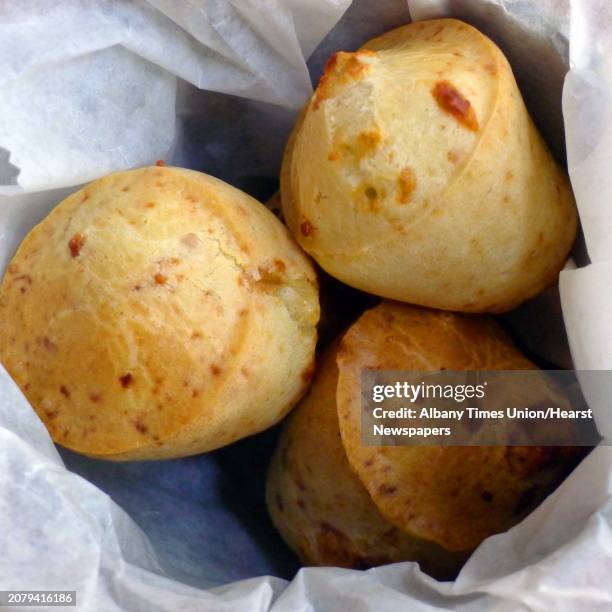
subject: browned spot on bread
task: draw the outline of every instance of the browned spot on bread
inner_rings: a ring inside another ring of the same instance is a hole
[[[52,411],[48,410],[45,410],[45,414],[48,419],[52,420],[56,418],[58,416],[59,412],[56,410]]]
[[[100,393],[96,392],[90,392],[88,398],[94,403],[98,403],[101,399],[102,397]]]
[[[357,162],[366,156],[372,154],[378,147],[382,139],[381,133],[375,125],[372,129],[362,131],[353,139],[337,143],[332,150],[328,157],[331,161],[335,161],[346,156],[352,158]]]
[[[134,425],[135,429],[140,433],[142,434],[146,434],[148,432],[148,428],[142,421],[140,417],[135,420]]]
[[[119,378],[120,383],[123,388],[128,388],[133,382],[133,378],[132,374],[129,372]]]
[[[369,200],[373,201],[378,199],[378,192],[376,188],[370,185],[367,185],[364,189],[364,194],[368,200]]]
[[[66,397],[66,398],[70,398],[70,393],[68,389],[65,385],[61,385],[60,388],[60,393]]]
[[[359,146],[358,153],[361,153],[360,157],[376,149],[378,146],[382,138],[380,132],[377,130],[371,130],[367,131],[364,131],[359,134],[357,138],[357,142]]]
[[[401,172],[398,179],[398,187],[397,198],[398,202],[404,204],[409,201],[416,186],[416,178],[413,171],[410,167],[406,167]]]
[[[313,109],[317,110],[323,101],[333,96],[336,86],[353,80],[357,80],[363,77],[368,68],[367,63],[361,61],[364,57],[377,55],[372,51],[364,49],[353,53],[340,51],[333,54],[327,61],[324,67],[324,72],[319,82],[313,101]]]
[[[154,208],[156,206],[155,202],[149,202],[145,204],[146,209],[147,208]]]
[[[247,378],[249,377],[249,373],[248,369],[244,366],[241,367],[241,372],[245,378]]]
[[[508,170],[505,175],[505,178],[506,182],[510,182],[513,180],[514,176],[513,172],[510,170]]]
[[[303,236],[309,236],[313,234],[316,228],[315,228],[309,220],[304,220],[300,225],[300,230]]]
[[[194,331],[191,336],[192,339],[201,339],[202,337],[202,336],[201,332],[197,331]]]
[[[497,66],[492,62],[485,64],[485,70],[490,74],[494,76],[497,74]]]
[[[381,484],[379,488],[379,493],[383,495],[390,495],[394,494],[397,490],[397,487],[395,486],[390,485],[386,484]]]
[[[284,261],[280,259],[274,259],[274,264],[278,272],[284,272],[286,269],[286,265]]]
[[[160,273],[156,273],[154,276],[155,283],[161,285],[165,284],[167,281],[167,277],[164,275]]]
[[[214,376],[218,376],[221,374],[222,370],[219,366],[215,364],[211,364],[210,368],[211,372]]]
[[[324,74],[329,73],[334,71],[338,62],[338,56],[340,52],[334,52],[325,62],[323,70]]]
[[[79,256],[82,248],[85,242],[85,238],[82,234],[78,233],[69,240],[68,246],[72,257],[75,258]]]
[[[468,129],[472,131],[477,131],[479,126],[473,107],[467,98],[452,85],[449,81],[441,80],[436,83],[432,90],[432,94],[441,109],[455,117],[458,121]]]

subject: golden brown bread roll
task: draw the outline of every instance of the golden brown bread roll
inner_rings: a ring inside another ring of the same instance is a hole
[[[505,530],[522,519],[564,477],[577,453],[574,448],[500,447],[365,446],[361,437],[361,373],[364,369],[432,371],[440,369],[535,369],[490,317],[446,313],[392,302],[385,302],[364,314],[345,334],[339,349],[332,346],[320,364],[312,388],[287,420],[268,475],[267,501],[271,516],[280,533],[306,564],[360,568],[404,560],[417,560],[424,571],[438,578],[452,579],[474,548],[487,536]]]
[[[153,459],[181,456],[211,450],[267,428],[283,417],[304,391],[311,376],[319,310],[315,271],[279,221],[253,198],[213,177],[179,168],[153,167],[106,176],[70,196],[25,238],[6,272],[0,292],[0,358],[59,444],[76,451],[107,459]]]
[[[577,220],[574,201],[566,175],[558,167],[530,119],[508,63],[499,49],[475,28],[456,20],[447,19],[412,23],[370,41],[357,53],[337,53],[330,59],[315,94],[303,110],[287,145],[280,179],[284,217],[298,242],[326,271],[343,282],[376,295],[437,308],[469,312],[499,312],[510,309],[555,282],[574,240]]]
[[[285,540],[306,565],[333,566],[361,569],[406,560],[418,560],[423,570],[439,579],[453,579],[466,558],[466,554],[449,552],[438,545],[403,532],[386,521],[357,477],[350,468],[340,436],[336,403],[338,372],[336,364],[336,346],[330,347],[319,365],[318,372],[308,394],[288,418],[270,467],[267,484],[267,504],[274,523]]]
[[[577,449],[570,447],[466,446],[462,447],[410,446],[380,447],[363,445],[361,435],[361,374],[364,369],[419,371],[456,370],[520,370],[538,369],[514,345],[492,318],[441,312],[392,302],[385,302],[367,312],[351,327],[343,338],[337,359],[339,370],[337,400],[340,430],[349,462],[385,518],[400,529],[435,542],[451,551],[472,550],[486,537],[506,530],[518,522],[552,491],[565,475],[573,459],[577,457]]]

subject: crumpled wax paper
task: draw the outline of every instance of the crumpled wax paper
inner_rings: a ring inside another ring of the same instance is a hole
[[[612,608],[612,448],[597,447],[553,495],[516,528],[488,539],[478,548],[454,583],[440,583],[422,574],[414,563],[402,563],[362,572],[329,568],[301,568],[270,525],[263,501],[265,467],[278,431],[272,430],[213,453],[174,461],[111,464],[56,450],[39,419],[4,370],[0,371],[0,589],[76,589],[78,609],[168,611],[185,610],[294,611],[499,610],[606,610]],[[104,2],[41,2],[17,0],[0,5],[0,269],[4,268],[23,235],[76,185],[110,171],[164,159],[215,174],[262,198],[274,191],[281,151],[296,110],[310,90],[304,60],[347,8],[348,0],[291,0]],[[569,37],[572,68],[565,86],[564,105],[570,171],[584,223],[585,241],[593,265],[563,272],[561,294],[568,335],[577,367],[609,367],[609,296],[604,281],[608,246],[604,239],[610,225],[605,196],[612,188],[604,149],[612,129],[607,51],[611,30],[605,0],[576,0],[570,26],[567,0],[409,0],[414,18],[454,15],[472,22],[494,38],[509,56],[533,115],[559,157],[563,158],[560,100]],[[409,20],[405,0],[355,0],[307,62],[315,79],[329,51],[357,48],[369,38]],[[551,326],[533,342],[533,329],[540,330],[559,310],[554,291],[510,320],[528,348],[558,363],[568,362],[563,339]],[[580,267],[587,260],[579,248],[573,256]]]
[[[563,271],[560,280],[560,288],[564,309],[564,315],[573,357],[577,368],[588,370],[612,370],[612,241],[609,234],[612,229],[612,181],[610,175],[610,161],[612,157],[612,34],[612,5],[604,0],[575,2],[571,27],[571,54],[572,70],[566,79],[563,95],[563,108],[566,120],[569,171],[579,210],[589,264],[579,269]],[[595,412],[599,431],[607,437],[612,437],[611,384],[603,386],[583,385],[585,396]]]

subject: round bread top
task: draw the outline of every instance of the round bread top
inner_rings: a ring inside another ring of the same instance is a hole
[[[398,371],[477,370],[509,369],[528,370],[536,367],[520,353],[491,317],[442,312],[390,302],[384,303],[365,313],[344,337],[338,355],[339,377],[337,395],[339,423],[343,441],[350,463],[385,518],[401,529],[455,551],[474,549],[485,537],[505,530],[517,522],[550,491],[564,466],[563,458],[571,455],[574,450],[552,447],[454,446],[406,446],[384,447],[363,445],[361,437],[361,372],[366,369]]]
[[[323,77],[301,120],[292,149],[293,163],[291,203],[284,211],[288,222],[295,227],[298,240],[314,255],[352,253],[366,247],[371,251],[384,246],[393,231],[415,224],[435,206],[437,197],[450,188],[478,145],[497,100],[498,72],[509,68],[501,53],[487,38],[468,25],[455,20],[437,20],[417,23],[394,30],[368,42],[363,49],[354,53],[338,52],[328,60]]]
[[[26,237],[6,271],[0,294],[0,357],[58,442],[78,451],[101,456],[119,454],[150,444],[162,445],[197,420],[217,424],[218,445],[241,436],[239,431],[221,431],[233,404],[260,390],[249,390],[251,374],[267,368],[279,352],[288,364],[285,376],[301,380],[299,372],[291,373],[292,358],[296,368],[310,366],[316,335],[318,304],[315,271],[279,221],[256,200],[215,178],[193,171],[167,167],[152,167],[106,176],[71,195]],[[239,423],[245,434],[272,424],[255,412]],[[266,323],[278,318],[277,332]],[[295,348],[297,334],[304,341]]]

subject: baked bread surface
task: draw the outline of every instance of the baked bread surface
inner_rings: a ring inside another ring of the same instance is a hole
[[[361,374],[366,369],[377,370],[426,372],[444,370],[538,370],[521,352],[491,317],[443,312],[387,301],[365,313],[344,335],[337,357],[339,373],[336,397],[340,431],[349,463],[386,519],[401,530],[437,543],[451,551],[471,551],[486,537],[507,530],[534,509],[568,473],[578,456],[578,449],[568,446],[452,446],[408,445],[383,447],[363,444],[361,432],[362,391]],[[535,381],[533,375],[528,379],[533,388],[521,398],[533,397],[534,402],[570,409],[568,402],[550,389],[544,376]],[[496,409],[503,404],[503,397],[511,407],[516,396],[516,379],[500,381],[489,387],[486,395],[496,399]],[[567,426],[546,435],[568,436]],[[527,423],[522,439],[529,439]],[[478,431],[474,435],[474,444],[478,444]]]
[[[55,442],[81,453],[109,459],[160,459],[208,451],[262,430],[280,420],[304,392],[311,377],[319,308],[316,276],[312,266],[279,221],[255,199],[221,181],[198,172],[168,167],[153,167],[114,174],[91,183],[62,202],[26,237],[7,269],[0,292],[0,358],[48,428]]]
[[[289,417],[271,463],[267,484],[267,503],[273,522],[289,546],[298,554],[305,565],[334,566],[361,569],[407,560],[416,560],[425,572],[441,580],[454,578],[468,555],[445,550],[437,544],[406,533],[391,524],[383,517],[364,486],[351,468],[339,432],[336,398],[338,371],[336,364],[337,345],[329,348],[319,364],[317,374],[307,395]]]
[[[287,145],[281,175],[283,214],[298,243],[330,274],[348,285],[380,296],[441,309],[468,312],[500,312],[508,310],[556,282],[575,237],[577,218],[574,200],[567,177],[557,165],[530,118],[506,58],[488,38],[469,25],[453,19],[414,22],[368,42],[356,53],[338,52],[330,58],[316,92],[302,112]]]

